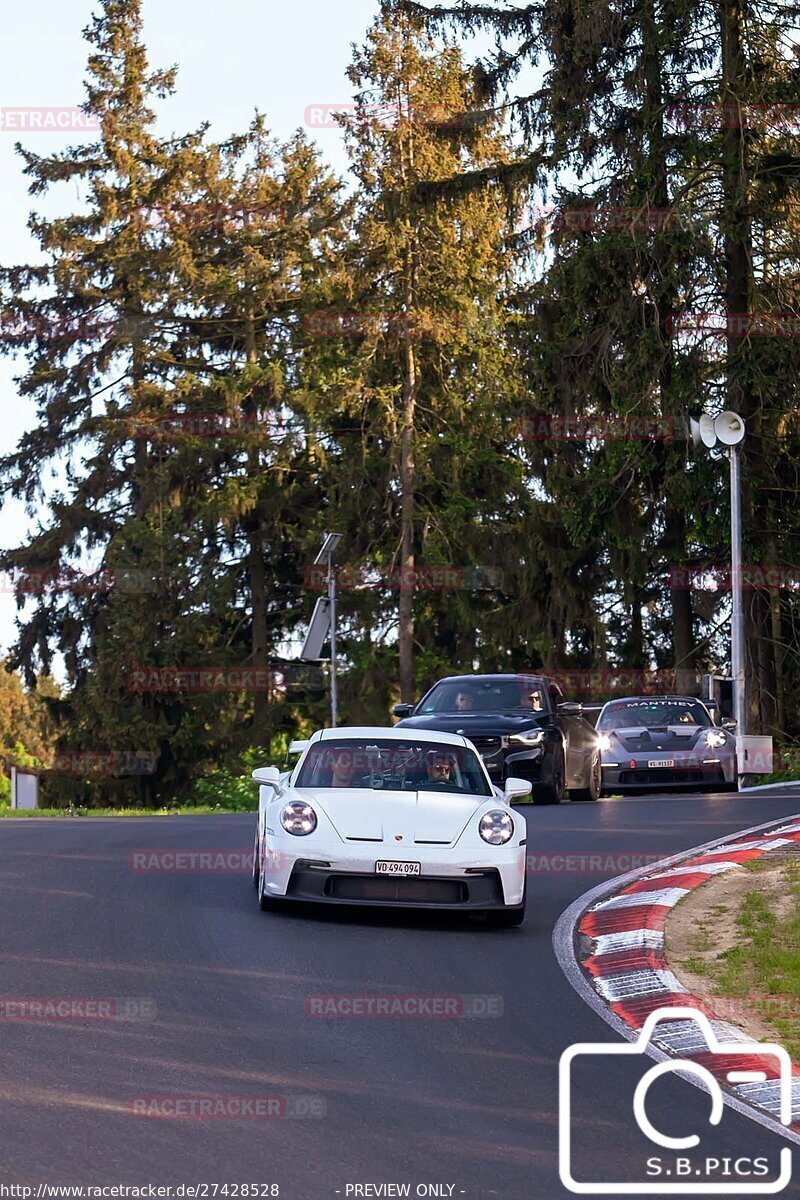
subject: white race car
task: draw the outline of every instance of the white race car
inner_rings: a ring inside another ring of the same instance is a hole
[[[314,733],[288,778],[272,766],[253,771],[253,779],[261,785],[253,861],[253,880],[262,910],[277,908],[289,900],[356,905],[388,905],[487,913],[492,923],[507,926],[520,925],[525,913],[526,822],[510,805],[531,791],[530,781],[509,778],[502,789],[493,785],[474,746],[463,736],[419,729],[391,728],[339,728]]]

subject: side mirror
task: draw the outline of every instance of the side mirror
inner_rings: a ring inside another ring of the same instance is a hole
[[[737,722],[735,719],[728,717],[721,718],[720,727],[731,732],[737,728]]]
[[[409,703],[401,703],[393,706],[392,711],[393,715],[399,719],[402,719],[410,716],[413,711],[414,705]]]
[[[276,791],[280,786],[280,772],[277,767],[270,766],[255,769],[252,774],[252,779],[262,785],[272,786]]]
[[[507,803],[512,804],[517,800],[525,796],[530,795],[532,788],[531,782],[520,778],[510,777],[505,781],[504,790],[504,795]]]
[[[566,716],[582,716],[583,712],[583,705],[579,702],[563,702],[558,705],[558,712]]]

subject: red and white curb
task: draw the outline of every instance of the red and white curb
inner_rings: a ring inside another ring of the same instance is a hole
[[[671,970],[665,957],[664,932],[667,916],[680,899],[715,875],[762,856],[771,849],[800,841],[800,818],[783,819],[727,836],[604,883],[584,894],[559,918],[552,936],[556,957],[575,990],[628,1041],[636,1040],[648,1016],[656,1010],[670,1007],[695,1008],[708,1017],[718,1041],[750,1043],[752,1039],[727,1021],[720,1020],[708,1005],[688,991]],[[658,1060],[679,1057],[705,1066],[723,1087],[724,1102],[800,1145],[800,1067],[792,1067],[792,1125],[788,1127],[779,1122],[780,1100],[779,1069],[774,1055],[735,1055],[736,1068],[763,1074],[765,1080],[731,1085],[726,1081],[732,1059],[710,1053],[700,1027],[683,1018],[672,1022],[659,1019],[648,1054]],[[684,1078],[702,1087],[696,1077],[686,1074]]]

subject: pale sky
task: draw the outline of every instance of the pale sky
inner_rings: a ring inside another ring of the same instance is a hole
[[[351,98],[345,71],[351,56],[351,43],[361,41],[377,10],[376,0],[301,0],[292,4],[279,0],[144,0],[145,39],[152,67],[179,64],[176,95],[158,108],[159,126],[163,133],[190,130],[205,120],[211,121],[211,136],[219,137],[245,129],[256,106],[265,113],[274,133],[284,139],[305,122],[307,108],[343,104]],[[17,4],[7,11],[0,41],[0,110],[76,106],[84,99],[83,83],[87,46],[81,34],[96,6],[91,0],[37,0],[37,4]],[[18,140],[42,154],[97,135],[42,132],[21,133],[4,127],[15,118],[0,122],[0,260],[5,264],[30,261],[35,251],[26,226],[32,204],[13,144]],[[0,454],[13,449],[21,433],[35,424],[32,406],[17,395],[14,363],[0,358]],[[28,520],[21,505],[6,501],[0,509],[0,546],[17,545]],[[14,640],[15,605],[6,580],[0,578],[0,652]],[[338,130],[308,130],[336,170],[343,174],[345,162]],[[78,197],[65,185],[47,202],[35,200],[40,211],[68,213]]]

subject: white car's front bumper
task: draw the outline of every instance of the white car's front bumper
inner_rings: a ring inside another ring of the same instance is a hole
[[[308,838],[267,835],[262,851],[265,895],[279,898],[347,904],[394,904],[418,907],[485,910],[519,905],[523,901],[526,864],[526,845],[489,846],[477,853],[466,848],[411,844],[400,846],[377,841],[334,850],[329,844],[315,849],[312,835]],[[376,861],[417,861],[422,868],[419,876],[376,875]]]

